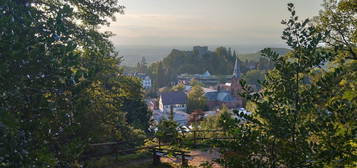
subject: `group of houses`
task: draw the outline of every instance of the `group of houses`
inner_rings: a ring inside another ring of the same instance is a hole
[[[177,78],[178,83],[181,83],[186,85],[189,84],[192,79],[194,79],[203,84],[208,85],[214,85],[219,83],[219,80],[217,76],[211,75],[207,70],[205,73],[201,74],[190,74],[184,73],[186,74],[180,74]]]
[[[222,107],[222,106],[226,106],[230,109],[237,109],[242,107],[242,99],[239,95],[239,92],[242,88],[239,82],[241,75],[239,64],[237,58],[234,67],[233,73],[228,82],[220,84],[216,84],[215,87],[203,88],[204,94],[206,98],[209,111],[216,111]],[[177,91],[161,92],[158,101],[158,107],[152,107],[154,114],[154,120],[160,120],[160,118],[165,117],[167,118],[170,115],[174,114],[174,119],[183,125],[187,123],[188,114],[187,113],[187,94],[191,88],[189,85],[185,85],[184,91]],[[192,75],[192,78],[180,78],[183,76],[179,76],[178,80],[183,80],[188,81],[194,78],[194,79],[198,80],[194,77],[199,77],[202,79],[215,79],[211,78],[209,72],[205,72],[204,74],[200,75]],[[155,106],[154,104],[151,105]]]

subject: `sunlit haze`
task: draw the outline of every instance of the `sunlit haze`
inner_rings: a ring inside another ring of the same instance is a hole
[[[283,27],[280,23],[282,19],[286,18],[290,15],[287,10],[287,3],[292,2],[296,4],[297,15],[303,18],[315,16],[321,8],[322,0],[296,0],[294,1],[280,0],[185,0],[121,0],[120,3],[126,7],[124,15],[117,15],[117,20],[108,27],[102,29],[109,30],[117,35],[111,38],[116,46],[179,46],[202,45],[229,45],[262,46],[266,45],[271,46],[284,45],[280,37]]]

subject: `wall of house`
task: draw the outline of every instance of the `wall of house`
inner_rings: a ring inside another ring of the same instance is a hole
[[[159,109],[160,111],[164,111],[164,106],[162,102],[162,98],[160,96],[159,103]]]
[[[160,111],[165,112],[170,112],[171,110],[171,106],[173,106],[173,111],[175,112],[177,111],[181,111],[186,112],[187,110],[187,105],[185,104],[179,104],[167,105],[163,105],[161,97],[160,98],[159,103],[159,107]]]
[[[145,89],[151,88],[151,80],[145,79],[146,80],[142,80],[142,82],[143,88],[147,88]]]
[[[173,110],[174,112],[179,111],[187,112],[186,111],[187,109],[186,104],[174,104],[172,105],[165,105],[164,108],[166,112],[170,112],[171,110],[171,106],[173,106]]]
[[[242,107],[242,101],[240,100],[235,100],[237,101],[229,102],[225,102],[213,101],[209,101],[208,100],[207,105],[210,110],[216,110],[217,108],[219,109],[223,107],[224,104],[227,108],[232,109],[230,108],[235,108]]]

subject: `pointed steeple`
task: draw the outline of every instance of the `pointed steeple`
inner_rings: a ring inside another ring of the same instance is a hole
[[[233,73],[233,78],[240,78],[241,73],[240,70],[238,59],[238,57],[236,57],[234,68]]]
[[[236,52],[234,49],[233,56],[234,57],[236,58],[237,57]]]

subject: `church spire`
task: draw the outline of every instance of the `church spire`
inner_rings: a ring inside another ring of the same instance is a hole
[[[234,68],[233,73],[233,77],[236,78],[240,78],[241,73],[240,75],[240,69],[238,59],[238,57],[236,57]]]

